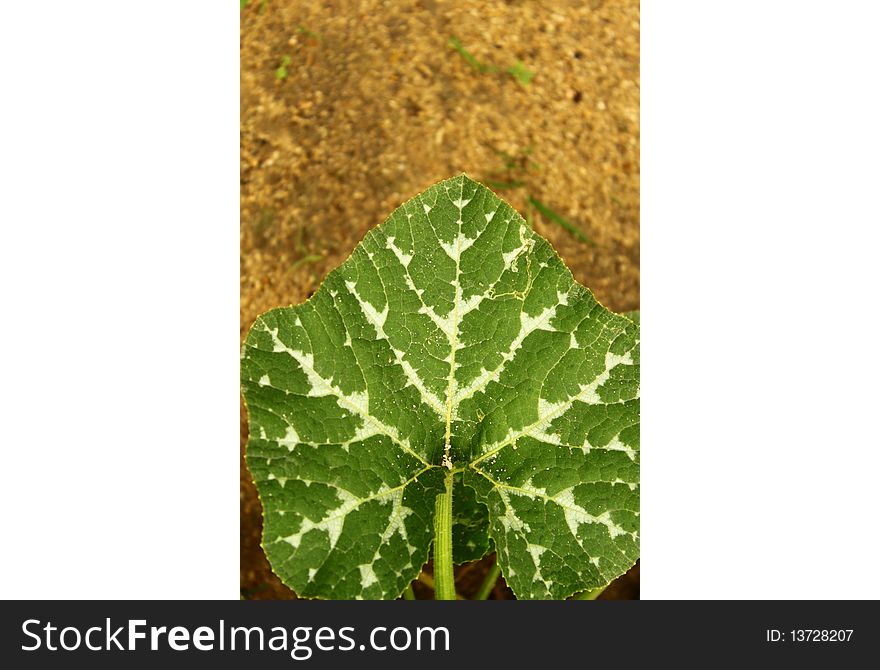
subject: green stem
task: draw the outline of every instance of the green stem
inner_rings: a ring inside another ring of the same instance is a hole
[[[479,589],[474,599],[477,600],[486,600],[496,583],[501,572],[496,556],[496,561],[490,569]]]
[[[435,504],[434,570],[435,588],[435,600],[456,600],[452,555],[452,502],[453,472],[447,472],[445,478],[445,493],[438,495]]]

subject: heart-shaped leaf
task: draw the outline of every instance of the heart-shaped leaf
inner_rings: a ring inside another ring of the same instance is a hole
[[[485,187],[462,175],[435,185],[397,209],[387,221],[370,232],[347,261],[331,273],[313,297],[301,305],[271,310],[257,319],[247,336],[242,356],[242,385],[249,413],[248,461],[264,506],[264,549],[276,573],[301,596],[336,598],[392,598],[398,596],[430,557],[435,496],[444,491],[444,472],[456,472],[453,500],[456,561],[480,558],[494,543],[505,579],[519,598],[562,598],[582,590],[603,586],[629,568],[639,556],[639,325],[604,308],[579,284],[547,242],[528,228],[520,216]]]

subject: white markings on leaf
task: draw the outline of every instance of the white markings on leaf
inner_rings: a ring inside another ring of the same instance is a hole
[[[404,253],[402,250],[395,245],[395,239],[393,236],[387,238],[386,243],[387,248],[391,250],[400,262],[403,267],[407,269],[414,255]]]
[[[296,446],[302,443],[297,431],[291,426],[287,426],[286,434],[277,440],[278,444],[285,447],[290,451],[293,451]]]
[[[388,524],[380,539],[379,545],[370,563],[358,566],[361,572],[361,585],[364,590],[378,581],[372,566],[379,559],[382,549],[393,535],[398,534],[406,544],[410,556],[418,550],[410,544],[404,521],[413,511],[402,504],[403,490],[396,490],[391,498],[391,507]]]
[[[505,364],[512,360],[526,338],[531,334],[539,329],[554,330],[548,323],[556,316],[556,306],[545,308],[536,316],[531,316],[522,311],[520,318],[520,328],[518,333],[506,350],[501,354],[502,362],[493,370],[482,369],[480,375],[459,391],[455,401],[459,402],[486,388],[489,383],[498,381],[503,371]]]
[[[566,410],[575,400],[589,404],[602,404],[603,402],[598,394],[598,390],[610,377],[611,370],[619,365],[632,365],[632,359],[629,352],[623,355],[618,355],[608,352],[606,355],[605,370],[594,380],[588,384],[584,384],[580,385],[580,393],[573,397],[566,404]]]
[[[404,353],[392,347],[392,351],[395,357],[395,360],[401,367],[407,380],[407,384],[416,388],[419,392],[423,402],[434,410],[441,416],[443,416],[443,401],[432,391],[426,386],[424,382],[419,376],[417,372],[405,358]]]
[[[504,264],[504,268],[517,273],[518,267],[515,260],[525,253],[527,253],[533,249],[535,244],[534,239],[529,236],[525,235],[525,230],[521,228],[519,232],[520,236],[521,245],[509,251],[502,254]]]
[[[547,549],[545,546],[527,543],[527,550],[532,557],[536,567],[540,566],[540,558]]]
[[[345,284],[350,293],[355,297],[367,321],[376,329],[377,339],[387,339],[387,335],[385,334],[384,327],[389,311],[389,304],[385,305],[381,312],[376,309],[369,301],[364,299],[357,293],[356,282],[346,281]]]
[[[573,487],[564,490],[550,498],[562,508],[570,531],[574,537],[578,539],[578,529],[581,524],[600,524],[606,527],[611,539],[630,533],[618,525],[612,520],[610,512],[606,510],[597,516],[591,514],[575,502]]]
[[[471,247],[476,240],[476,238],[469,238],[462,233],[460,231],[456,238],[448,243],[441,240],[439,243],[448,256],[454,261],[458,262],[461,256],[467,249]]]
[[[455,206],[460,210],[459,219],[461,219],[461,211],[466,205],[470,203],[473,197],[466,199],[461,197],[453,201],[452,201],[454,206]]]
[[[606,354],[606,369],[589,384],[581,384],[579,393],[566,400],[553,403],[539,398],[539,416],[538,420],[521,430],[511,428],[505,438],[499,442],[485,446],[483,458],[503,447],[515,443],[521,436],[529,436],[544,441],[548,441],[559,444],[558,439],[545,432],[553,421],[567,412],[577,400],[586,404],[604,404],[598,394],[598,390],[610,377],[611,370],[618,365],[632,365],[631,354],[617,355],[610,352]]]
[[[504,504],[505,512],[498,517],[501,523],[508,532],[521,533],[529,533],[531,529],[528,524],[518,517],[514,512],[508,492],[502,488],[498,488],[497,492]]]
[[[375,583],[378,583],[378,579],[373,568],[372,564],[362,564],[358,566],[361,574],[361,585],[362,589],[366,589]]]
[[[345,517],[360,504],[361,500],[342,489],[337,489],[336,493],[340,500],[339,506],[327,512],[322,520],[315,522],[307,517],[303,517],[299,530],[288,536],[280,539],[289,544],[296,550],[300,547],[303,537],[312,530],[323,531],[327,536],[331,550],[334,548],[343,529]]]
[[[401,366],[408,383],[417,389],[420,393],[424,403],[442,415],[443,413],[442,401],[431,391],[420,377],[415,369],[405,358],[405,353],[396,349],[389,344],[397,364]],[[388,340],[384,327],[390,309],[387,303],[382,312],[378,312],[375,307],[361,297],[358,293],[354,282],[346,281],[346,286],[351,294],[355,297],[367,321],[376,329],[377,339]]]
[[[270,473],[267,478],[269,481],[273,480],[277,481],[282,488],[286,485],[287,478],[283,476],[277,476],[273,473]]]
[[[603,449],[611,451],[620,451],[626,454],[630,460],[634,461],[636,457],[636,451],[631,447],[622,443],[619,438],[619,436],[615,436],[608,444],[603,447]],[[588,441],[583,446],[585,453],[589,453],[590,449],[590,445]]]
[[[313,397],[334,396],[341,407],[355,413],[379,431],[387,435],[407,451],[413,453],[407,439],[402,439],[395,427],[386,425],[369,413],[369,397],[366,391],[356,392],[349,394],[345,393],[331,381],[320,376],[315,369],[314,357],[312,353],[306,353],[287,347],[278,337],[277,328],[266,331],[271,335],[275,352],[284,352],[291,356],[299,365],[300,369],[305,373],[310,385],[308,396]]]

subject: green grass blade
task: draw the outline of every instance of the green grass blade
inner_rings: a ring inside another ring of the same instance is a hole
[[[544,203],[529,195],[529,203],[533,205],[538,212],[547,219],[559,225],[583,242],[592,245],[596,245],[593,241],[583,233],[580,229],[557,213]]]

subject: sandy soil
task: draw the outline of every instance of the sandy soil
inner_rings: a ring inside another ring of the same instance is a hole
[[[531,220],[536,230],[551,241],[574,273],[610,309],[622,311],[639,308],[639,7],[637,1],[572,1],[446,2],[439,0],[316,2],[253,0],[241,15],[241,338],[259,313],[276,306],[299,303],[316,289],[324,275],[347,257],[360,239],[401,203],[437,181],[464,171],[475,179],[523,184],[497,192]],[[273,598],[293,596],[271,572],[259,546],[260,508],[242,459],[241,480],[241,581],[243,598]],[[594,244],[586,244],[527,204],[531,196],[578,227]],[[606,594],[617,597],[638,597],[638,566]],[[479,72],[448,44],[453,35],[476,60],[496,72]],[[527,86],[505,71],[519,62],[535,75]],[[462,581],[477,585],[490,562],[466,568]],[[511,597],[502,583],[495,597]],[[242,412],[242,449],[247,436]],[[289,60],[284,78],[276,71]]]

